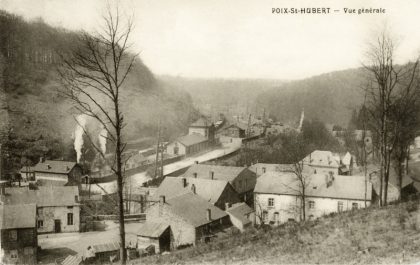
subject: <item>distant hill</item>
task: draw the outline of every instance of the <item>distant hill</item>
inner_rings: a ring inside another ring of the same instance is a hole
[[[265,91],[258,95],[255,103],[259,108],[264,107],[268,110],[271,116],[281,121],[298,121],[300,114],[304,108],[305,118],[318,119],[326,123],[338,124],[344,126],[348,124],[353,109],[363,104],[363,93],[361,88],[364,81],[364,74],[362,69],[350,69],[342,71],[333,72],[301,80],[287,82],[278,87]]]
[[[228,116],[231,115],[244,114],[251,112],[257,115],[262,115],[263,108],[257,109],[255,103],[255,99],[259,94],[271,89],[275,88],[285,82],[281,80],[249,79],[216,79],[190,78],[166,76],[159,76],[158,79],[162,81],[165,85],[188,92],[191,96],[195,106],[201,112],[216,118],[219,113],[223,113]]]
[[[65,52],[75,44],[79,33],[49,26],[40,20],[26,21],[20,17],[0,10],[0,134],[4,148],[9,152],[12,160],[9,164],[19,164],[22,156],[27,155],[34,161],[37,156],[45,155],[51,158],[67,157],[72,150],[72,136],[76,123],[74,119],[75,111],[66,99],[57,92],[60,85],[56,68],[60,60],[57,52]],[[126,140],[137,139],[156,134],[158,112],[166,128],[165,132],[167,137],[172,137],[184,131],[188,125],[197,115],[189,94],[179,89],[165,87],[164,83],[156,79],[149,69],[138,58],[132,71],[126,81],[123,94],[123,105],[127,125],[126,132]]]

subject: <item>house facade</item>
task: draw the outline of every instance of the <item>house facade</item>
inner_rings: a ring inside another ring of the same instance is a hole
[[[370,206],[372,199],[372,184],[367,182],[365,191],[365,181],[364,176],[342,176],[338,175],[333,177],[329,174],[314,174],[306,177],[305,184],[306,190],[305,195],[305,211],[306,219],[317,218],[330,213],[339,212],[362,208]],[[262,223],[276,225],[292,220],[298,221],[303,219],[302,198],[302,187],[294,174],[285,172],[268,172],[258,178],[254,193],[255,197],[256,223],[260,224]]]
[[[208,139],[210,143],[213,143],[215,136],[215,125],[207,120],[203,116],[196,121],[189,126],[188,135],[193,135],[197,134],[202,136]]]
[[[339,175],[340,161],[339,156],[329,151],[325,151],[315,150],[307,156],[302,161],[304,168],[308,173],[315,174],[329,174],[331,171],[335,175]]]
[[[1,238],[1,247],[0,262],[3,264],[37,264],[37,251],[38,247],[36,223],[36,204],[24,204],[22,205],[0,205],[0,214],[3,218],[0,218]]]
[[[10,188],[6,189],[4,203],[10,205],[18,205],[30,203],[35,203],[36,205],[37,223],[36,225],[38,234],[47,233],[74,232],[80,231],[80,215],[79,192],[76,186],[51,186],[47,187],[38,187],[38,190],[31,190],[27,188]]]
[[[256,174],[257,178],[258,177],[267,172],[289,172],[294,170],[294,165],[292,164],[275,164],[261,163],[257,163],[247,168]]]
[[[77,163],[68,161],[44,160],[41,158],[39,163],[33,167],[34,176],[37,183],[42,186],[55,186],[74,185],[78,185],[81,181],[82,173],[82,169]]]
[[[231,226],[229,217],[226,213],[195,194],[191,193],[187,193],[182,195],[166,200],[165,196],[161,196],[159,202],[152,206],[148,209],[146,222],[166,224],[170,226],[171,234],[171,249],[175,249],[181,246],[194,245],[201,241],[205,241],[215,236],[216,233],[226,227]]]
[[[256,174],[247,168],[245,167],[222,166],[216,165],[194,164],[184,173],[183,177],[194,178],[213,179],[220,180],[224,180],[230,183],[235,191],[237,192],[241,201],[246,202],[250,205],[252,205],[253,199],[253,192],[256,182]]]

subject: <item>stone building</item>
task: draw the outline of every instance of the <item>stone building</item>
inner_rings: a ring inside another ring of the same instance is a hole
[[[340,212],[370,206],[372,199],[372,184],[368,181],[365,187],[365,180],[364,176],[333,176],[329,174],[314,174],[306,177],[305,184],[305,211],[307,219],[317,218],[321,216],[334,212]],[[289,220],[301,220],[303,211],[302,206],[302,187],[295,174],[288,172],[267,172],[258,178],[254,193],[255,199],[256,223],[263,223],[277,225],[285,222]]]
[[[76,162],[64,161],[48,160],[44,160],[41,158],[39,163],[34,166],[33,169],[35,179],[39,185],[44,186],[51,186],[78,185],[81,181],[82,173],[82,169]]]
[[[37,246],[36,211],[36,204],[10,205],[0,205],[0,214],[1,244],[0,264],[37,264]]]
[[[77,186],[49,186],[47,187],[39,187],[38,190],[31,190],[26,187],[14,188],[8,188],[5,190],[4,203],[10,205],[19,205],[31,203],[35,203],[37,208],[37,229],[38,233],[49,233],[72,232],[76,232],[80,231],[80,215],[79,192]]]
[[[222,231],[226,227],[231,226],[229,217],[226,213],[205,200],[199,196],[192,193],[188,193],[166,200],[165,196],[160,196],[160,201],[148,209],[146,222],[165,224],[169,225],[171,230],[170,249],[174,249],[181,246],[194,245],[201,241],[206,241],[216,236],[218,232]]]

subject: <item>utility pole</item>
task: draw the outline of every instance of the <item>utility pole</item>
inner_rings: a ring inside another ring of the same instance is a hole
[[[157,138],[156,150],[155,167],[155,175],[154,173],[155,179],[158,175],[158,165],[160,144],[161,130],[161,122],[160,117],[158,121]]]
[[[161,154],[160,169],[160,177],[163,177],[163,173],[164,159],[164,144],[161,140],[160,146]],[[161,129],[164,130],[164,128]]]

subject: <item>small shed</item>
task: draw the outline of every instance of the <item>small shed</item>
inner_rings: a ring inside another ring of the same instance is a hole
[[[226,208],[226,212],[229,214],[232,224],[242,232],[248,227],[249,227],[254,223],[255,217],[255,211],[251,208],[245,203],[239,203],[235,204],[230,207],[227,204]]]
[[[165,223],[160,223],[150,222],[146,221],[139,229],[137,233],[137,245],[139,249],[144,249],[154,244],[156,253],[162,253],[166,251],[171,251],[171,233],[169,224]]]
[[[82,263],[82,257],[78,255],[70,255],[66,257],[61,263],[61,265],[80,265],[78,264]]]
[[[120,256],[120,245],[119,243],[111,242],[113,243],[109,243],[94,245],[92,245],[93,251],[95,254],[95,259],[101,263],[119,260]]]

